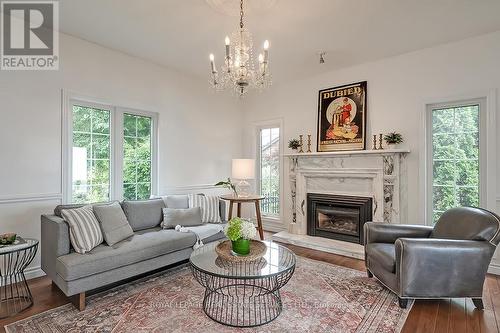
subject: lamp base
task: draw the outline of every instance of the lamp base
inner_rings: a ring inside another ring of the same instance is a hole
[[[237,197],[244,198],[246,198],[250,196],[251,195],[250,190],[251,192],[251,184],[244,180],[241,180],[240,182],[236,184],[236,189]]]

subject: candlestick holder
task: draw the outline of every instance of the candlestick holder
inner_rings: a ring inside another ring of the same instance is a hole
[[[379,134],[379,147],[378,149],[382,150],[383,148],[383,134]]]
[[[372,149],[375,150],[377,150],[377,135],[373,135],[373,145]]]
[[[299,149],[298,153],[302,153],[304,152],[303,149],[303,135],[299,135],[300,148]]]
[[[311,136],[312,135],[308,134],[308,138],[307,149],[307,153],[311,153],[312,152],[311,149]]]

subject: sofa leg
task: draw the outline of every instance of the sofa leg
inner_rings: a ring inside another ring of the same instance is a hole
[[[475,306],[478,310],[482,310],[484,309],[484,305],[482,299],[483,298],[472,298],[472,301]]]
[[[400,308],[405,309],[406,309],[408,303],[408,299],[406,299],[398,297],[398,301]]]
[[[85,292],[83,292],[78,294],[77,294],[70,297],[71,303],[80,311],[81,311],[85,310],[86,304],[85,298],[86,298]]]
[[[367,269],[367,274],[368,278],[372,278],[373,276],[373,275],[370,270]]]

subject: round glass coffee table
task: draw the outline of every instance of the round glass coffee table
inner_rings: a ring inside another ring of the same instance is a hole
[[[292,251],[272,241],[264,241],[267,247],[267,251],[263,257],[254,261],[233,262],[220,258],[215,251],[216,242],[200,247],[191,254],[190,261],[193,274],[196,279],[205,289],[203,304],[203,309],[207,316],[222,324],[237,327],[251,327],[266,324],[278,317],[283,307],[279,290],[289,281],[295,271],[296,257]]]

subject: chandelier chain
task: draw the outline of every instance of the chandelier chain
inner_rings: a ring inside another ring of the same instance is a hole
[[[243,4],[243,0],[241,0],[240,3],[240,27],[242,30],[244,26],[243,19],[244,15]]]

